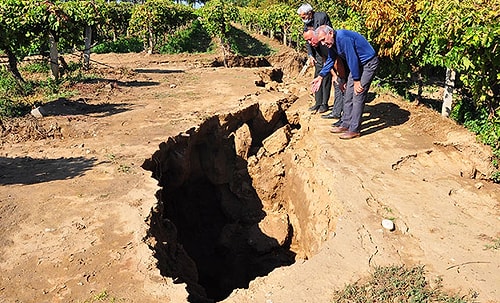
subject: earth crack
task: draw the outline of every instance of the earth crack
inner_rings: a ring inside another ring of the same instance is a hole
[[[415,154],[411,154],[404,156],[400,157],[400,159],[395,162],[397,163],[393,163],[391,166],[391,167],[393,170],[397,170],[401,168],[404,164],[410,160],[417,158],[418,155],[422,153],[413,153]],[[424,151],[425,154],[429,154],[433,152],[432,148],[428,150]]]

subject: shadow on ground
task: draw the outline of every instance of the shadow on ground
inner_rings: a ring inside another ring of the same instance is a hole
[[[39,159],[28,157],[18,157],[14,158],[0,157],[0,185],[25,184],[34,184],[58,180],[62,180],[71,179],[82,175],[93,167],[96,162],[95,158],[76,157],[72,158],[46,159]]]
[[[84,99],[80,99],[72,101],[64,98],[60,98],[58,99],[47,103],[40,107],[39,110],[42,116],[56,116],[75,115],[79,115],[98,114],[95,116],[102,117],[109,116],[115,114],[124,112],[130,110],[129,106],[132,105],[127,103],[122,103],[116,104],[110,103],[92,104],[86,103]]]
[[[406,110],[402,109],[397,105],[393,103],[387,102],[375,104],[374,105],[366,104],[365,109],[365,114],[368,113],[369,114],[363,116],[361,130],[364,135],[374,133],[388,127],[404,124],[405,122],[409,120],[410,112]]]
[[[148,69],[141,68],[137,69],[134,69],[134,72],[141,73],[150,73],[163,74],[180,73],[184,73],[184,71],[182,70],[156,69]]]
[[[112,86],[125,87],[140,87],[153,86],[157,86],[161,83],[157,82],[151,81],[139,81],[135,80],[129,81],[121,81],[113,79],[104,79],[100,78],[98,79],[93,79],[84,81],[81,83],[90,84],[96,84],[104,82],[107,83],[111,84]]]
[[[230,35],[233,40],[233,44],[235,49],[234,51],[238,54],[242,56],[268,56],[272,54],[273,50],[269,46],[254,38],[243,30],[232,27],[231,30],[231,35]]]

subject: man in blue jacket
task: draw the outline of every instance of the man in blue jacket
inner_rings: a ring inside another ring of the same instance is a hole
[[[320,116],[326,119],[339,119],[332,126],[339,126],[341,122],[340,118],[343,110],[344,96],[343,88],[341,88],[339,84],[343,83],[347,77],[347,73],[345,67],[346,65],[340,57],[336,55],[336,58],[329,56],[330,49],[326,46],[320,44],[312,27],[309,27],[303,34],[304,38],[316,53],[320,54],[324,65],[329,65],[334,59],[333,67],[331,70],[331,77],[328,75],[322,82],[322,87],[327,83],[328,95],[332,84],[334,87],[334,104],[331,113]],[[323,66],[322,66],[315,72],[315,77],[318,76]],[[324,82],[330,81],[331,78],[331,84]]]
[[[328,15],[324,12],[315,12],[310,4],[302,4],[297,11],[304,23],[304,32],[308,32],[308,29],[316,30],[319,26],[324,25],[332,26]],[[308,110],[317,111],[320,113],[325,113],[328,109],[328,104],[331,93],[331,76],[325,75],[326,79],[315,93],[315,104]],[[306,45],[309,63],[315,67],[314,77],[317,77],[325,62],[326,57],[322,57],[320,49],[319,50],[320,45],[316,46],[312,46],[308,40]]]
[[[379,59],[374,49],[366,39],[360,34],[356,32],[347,30],[334,30],[329,26],[321,26],[316,29],[318,41],[329,48],[329,57],[339,56],[346,62],[350,72],[345,87],[344,105],[341,126],[331,128],[331,133],[339,133],[341,139],[352,139],[360,136],[360,131],[361,119],[369,88],[374,77],[379,64]],[[324,76],[330,73],[333,64],[328,64],[323,67],[318,76],[312,82],[312,92],[317,91],[322,81]]]

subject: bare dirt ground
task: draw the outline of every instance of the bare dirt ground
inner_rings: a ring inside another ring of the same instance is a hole
[[[151,213],[157,206],[158,181],[141,165],[157,151],[161,143],[182,134],[217,115],[237,116],[255,104],[268,109],[279,103],[285,111],[289,121],[294,121],[286,147],[277,150],[274,160],[265,160],[266,151],[256,152],[248,161],[254,187],[262,200],[266,214],[286,219],[293,228],[290,250],[297,256],[294,264],[277,268],[251,281],[249,286],[234,290],[223,302],[329,302],[334,290],[368,276],[375,266],[395,264],[424,265],[431,281],[440,276],[447,290],[463,294],[475,291],[479,302],[500,302],[500,250],[491,247],[500,236],[500,186],[482,179],[489,171],[489,149],[476,142],[473,135],[431,110],[382,94],[367,104],[361,137],[344,142],[328,131],[331,122],[307,111],[313,100],[307,90],[311,75],[297,77],[300,66],[290,50],[286,55],[278,54],[272,63],[285,71],[283,83],[271,83],[262,87],[255,84],[270,68],[210,67],[216,55],[187,55],[171,56],[136,54],[93,55],[94,71],[101,80],[78,85],[79,94],[68,100],[58,100],[45,108],[48,116],[21,120],[17,129],[13,123],[3,125],[0,158],[0,302],[90,302],[99,298],[119,302],[196,302],[186,291],[186,284],[161,274],[153,247],[158,247],[150,231]],[[380,222],[389,217],[397,224],[394,231],[383,230]],[[265,188],[273,177],[281,179],[279,186]],[[272,229],[259,225],[265,234],[273,235]],[[276,220],[267,220],[278,229]]]

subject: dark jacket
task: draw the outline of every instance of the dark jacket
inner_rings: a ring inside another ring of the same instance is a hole
[[[314,12],[313,17],[313,18],[309,23],[305,24],[304,25],[304,31],[305,31],[309,28],[307,27],[312,27],[315,31],[318,27],[322,25],[326,25],[331,26],[331,22],[328,16],[325,12]],[[318,56],[315,49],[308,43],[306,43],[306,46],[308,54],[314,56],[318,61]]]

